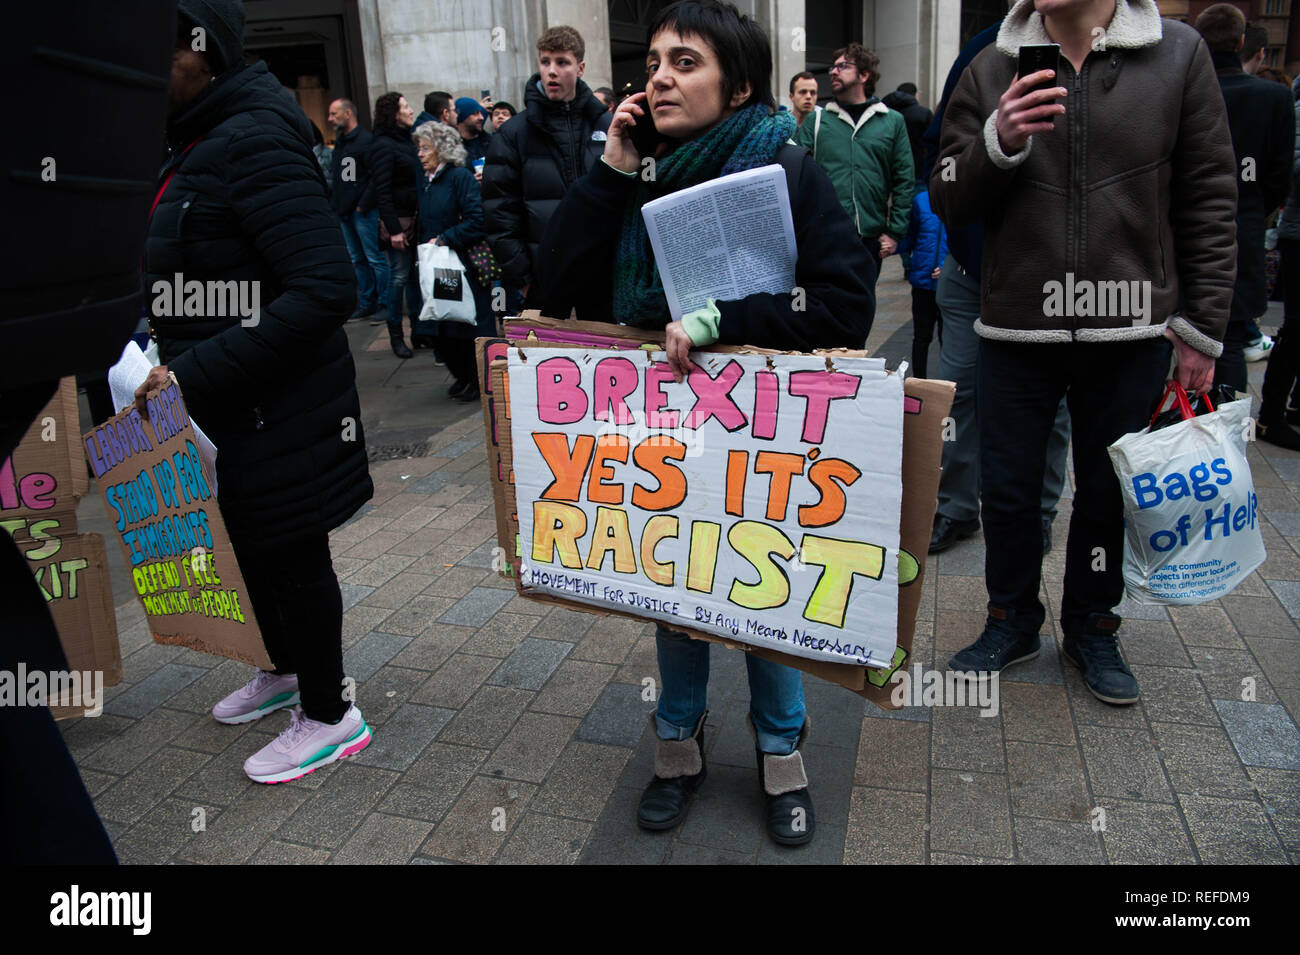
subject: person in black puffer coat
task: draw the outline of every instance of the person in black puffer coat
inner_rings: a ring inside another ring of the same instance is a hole
[[[292,779],[365,746],[370,738],[365,722],[345,694],[341,649],[342,597],[331,563],[328,535],[373,495],[349,343],[342,327],[355,303],[356,279],[314,155],[309,120],[264,64],[242,66],[243,9],[238,0],[180,0],[167,133],[173,156],[164,166],[142,261],[162,366],[152,369],[136,400],[174,376],[194,417],[217,445],[218,502],[275,672],[263,673],[214,707],[214,717],[225,723],[245,722],[299,701],[288,730],[245,762],[245,772],[257,782]],[[178,279],[232,282],[260,299],[260,310],[245,316],[173,316],[163,306]],[[207,51],[195,52],[189,44],[195,25],[206,29]]]
[[[580,78],[584,68],[582,38],[571,27],[554,27],[538,40],[540,71],[531,77],[525,89],[525,111],[505,124],[491,140],[482,183],[487,235],[507,287],[527,292],[534,282],[538,246],[549,219],[570,187],[594,167],[603,152],[612,116]]]
[[[387,296],[390,340],[395,356],[404,359],[413,356],[403,339],[402,303],[405,290],[413,322],[419,315],[418,283],[415,279],[414,255],[417,183],[421,176],[419,161],[410,135],[415,116],[414,111],[399,93],[389,92],[378,98],[375,105],[373,137],[368,163],[371,173],[375,199],[381,221],[391,238],[387,241],[380,234],[380,245],[387,250],[388,269],[390,278]]]

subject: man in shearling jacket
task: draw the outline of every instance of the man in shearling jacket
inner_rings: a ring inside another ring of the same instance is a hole
[[[1116,606],[1122,597],[1123,524],[1120,489],[1105,448],[1119,436],[1144,428],[1169,370],[1172,343],[1179,381],[1191,392],[1209,388],[1227,322],[1235,270],[1235,167],[1224,107],[1208,48],[1191,27],[1161,18],[1153,0],[1019,0],[1003,22],[996,43],[978,54],[964,73],[946,113],[939,161],[930,180],[933,205],[951,228],[984,219],[978,386],[988,619],[978,640],[952,658],[950,669],[988,674],[1037,656],[1045,613],[1038,597],[1041,576],[1040,497],[1047,440],[1061,395],[1067,397],[1073,428],[1076,489],[1069,532],[1061,620],[1064,654],[1080,668],[1092,694],[1111,704],[1136,702],[1138,685],[1118,649]],[[1015,77],[1019,46],[1060,43],[1059,71]]]

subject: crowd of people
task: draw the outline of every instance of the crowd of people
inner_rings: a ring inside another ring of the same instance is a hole
[[[717,0],[682,0],[658,12],[649,30],[645,86],[623,97],[585,84],[584,39],[572,27],[550,27],[536,42],[538,69],[524,87],[522,105],[428,92],[420,113],[397,91],[378,97],[369,131],[347,98],[330,104],[331,150],[263,64],[244,65],[239,0],[180,0],[166,130],[171,156],[160,177],[142,263],[146,277],[262,279],[274,291],[253,328],[235,321],[154,316],[160,359],[137,395],[173,377],[217,446],[221,506],[274,667],[215,705],[216,720],[238,724],[289,707],[291,726],[247,760],[245,772],[261,783],[294,778],[365,747],[371,731],[343,686],[341,599],[327,537],[372,495],[363,440],[340,440],[339,420],[361,418],[345,321],[387,324],[395,356],[410,358],[402,321],[451,373],[453,399],[479,398],[472,340],[522,308],[655,330],[677,374],[691,370],[690,351],[717,343],[797,351],[864,346],[873,324],[881,262],[898,253],[913,291],[913,374],[925,375],[935,333],[942,344],[936,377],[956,381],[955,440],[946,442],[932,553],[984,528],[988,606],[984,629],[948,666],[984,680],[1040,653],[1041,572],[1072,441],[1075,483],[1060,620],[1064,651],[1098,699],[1121,706],[1138,700],[1138,686],[1118,646],[1123,521],[1119,489],[1105,447],[1145,424],[1170,372],[1191,392],[1221,381],[1245,392],[1247,359],[1267,356],[1260,436],[1300,450],[1291,403],[1299,369],[1295,90],[1257,75],[1261,56],[1238,9],[1217,3],[1192,26],[1161,18],[1153,0],[1017,0],[1003,20],[965,45],[931,114],[910,82],[878,99],[879,57],[856,42],[835,51],[824,106],[812,72],[790,78],[788,110],[774,100],[770,41],[754,19]],[[772,162],[785,168],[798,251],[795,291],[714,302],[672,321],[640,211],[647,200]],[[676,827],[704,777],[709,645],[660,625],[655,772],[636,813],[645,829]],[[815,816],[802,754],[810,727],[799,671],[747,655],[751,721],[769,834],[782,845],[811,840]],[[422,322],[417,246],[448,245],[467,263],[477,324]],[[1071,272],[1077,280],[1151,282],[1150,314],[1054,316],[1044,305],[1045,286]],[[1266,229],[1284,204],[1277,235],[1287,322],[1275,344],[1254,325],[1268,305]],[[1059,69],[1018,77],[1019,47],[1059,43]],[[647,180],[637,142],[652,142],[655,175]],[[194,27],[209,32],[206,52],[191,48]]]

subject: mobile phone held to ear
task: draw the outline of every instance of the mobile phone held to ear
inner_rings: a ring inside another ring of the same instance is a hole
[[[1050,82],[1037,84],[1030,89],[1050,88],[1059,85],[1059,70],[1060,48],[1059,44],[1026,45],[1019,47],[1018,56],[1017,75],[1022,78],[1049,68],[1056,74]]]
[[[647,105],[643,103],[644,115],[636,117],[636,125],[628,127],[629,138],[636,149],[639,156],[643,158],[655,156],[659,146],[666,139],[658,131],[651,116]]]

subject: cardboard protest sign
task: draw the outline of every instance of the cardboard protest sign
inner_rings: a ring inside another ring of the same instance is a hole
[[[524,586],[601,607],[632,607],[671,627],[685,626],[811,659],[880,667],[889,665],[895,649],[903,407],[902,380],[871,358],[828,360],[810,355],[700,355],[695,369],[678,384],[666,362],[641,349],[613,354],[593,349],[515,349],[509,351],[512,442]]]
[[[122,677],[121,657],[102,538],[98,535],[77,533],[76,504],[89,488],[78,439],[78,410],[74,378],[65,378],[47,406],[39,414],[10,457],[0,461],[0,527],[10,534],[30,567],[37,586],[51,612],[69,668],[87,692],[118,684]],[[87,698],[79,693],[59,698],[51,681],[51,712],[59,719],[82,715]]]
[[[897,572],[897,646],[889,666],[878,669],[811,659],[768,648],[740,643],[735,635],[722,636],[689,626],[678,626],[694,637],[736,647],[847,687],[883,707],[892,709],[898,705],[891,700],[889,678],[894,671],[909,664],[939,480],[942,424],[951,406],[953,386],[947,382],[908,379],[903,385],[902,495]],[[496,447],[489,439],[489,455],[498,454],[502,465],[493,474],[501,546],[513,560],[503,573],[514,577],[525,597],[600,613],[598,606],[569,597],[549,595],[526,586],[518,577],[522,554],[515,495],[517,475],[511,443],[512,419],[520,400],[512,394],[504,358],[484,364],[484,389],[497,397],[492,406],[494,421],[485,423],[490,440],[494,433],[500,440]],[[526,313],[522,318],[505,322],[504,334],[509,340],[526,342],[531,351],[562,346],[571,339],[583,344],[610,344],[623,350],[653,347],[657,343],[642,330],[601,324],[553,320]],[[602,612],[645,618],[643,610],[609,605]],[[756,352],[763,350],[722,347],[698,354]],[[835,352],[834,359],[862,356],[862,352]]]
[[[149,416],[146,420],[133,406],[84,436],[85,449],[156,641],[236,659],[264,669],[272,669],[212,487],[212,476],[205,471],[178,384],[174,380],[148,398]]]

